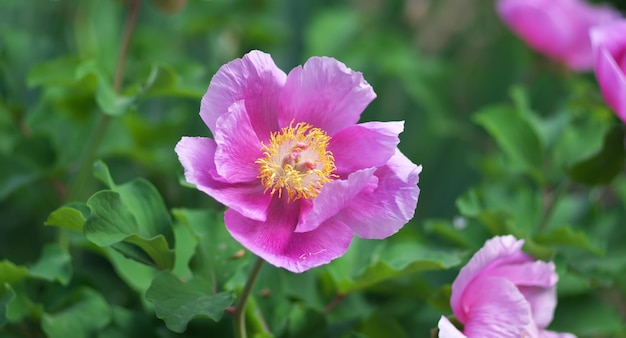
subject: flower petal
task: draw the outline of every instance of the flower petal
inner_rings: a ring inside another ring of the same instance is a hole
[[[297,122],[307,122],[315,127],[323,129],[331,136],[342,129],[358,122],[360,115],[367,106],[376,96],[372,88],[364,79],[360,72],[356,72],[348,68],[342,63],[332,58],[324,57],[312,57],[303,66],[294,68],[288,75],[279,99],[278,121],[280,126],[287,126],[293,120]]]
[[[215,164],[218,174],[230,183],[258,181],[259,172],[258,165],[254,162],[262,155],[261,144],[254,131],[250,121],[243,101],[238,101],[229,108],[229,113],[223,115],[218,118],[214,136],[217,147],[215,154]]]
[[[576,338],[576,336],[570,333],[562,333],[545,330],[542,330],[540,333],[540,337],[543,338]]]
[[[365,188],[374,174],[376,168],[369,168],[352,173],[345,180],[336,180],[325,184],[321,190],[318,196],[313,199],[306,209],[302,210],[299,221],[295,229],[296,232],[306,232],[314,230],[323,222],[335,215],[342,209],[351,202],[356,195]]]
[[[225,214],[225,223],[232,236],[245,247],[271,264],[298,273],[329,262],[345,253],[353,237],[351,230],[343,223],[332,220],[326,221],[313,231],[298,234],[293,231],[296,225],[300,209],[299,203],[287,202],[283,199],[276,198],[271,205],[266,222],[255,221],[245,217],[231,209],[227,210]]]
[[[462,298],[462,305],[466,318],[460,321],[464,324],[464,334],[469,338],[520,338],[528,325],[531,324],[530,307],[523,296],[513,283],[504,278],[496,277],[482,277],[471,283]]]
[[[395,153],[397,146],[400,141],[398,136],[403,130],[405,122],[371,122],[354,125],[343,129],[333,136],[329,144],[328,150],[332,152],[335,159],[335,164],[337,168],[336,173],[341,174],[353,172],[360,169],[375,167],[380,167],[386,164],[389,159]]]
[[[596,28],[591,31],[591,38],[594,49],[595,75],[607,105],[613,109],[621,120],[626,122],[626,86],[626,21],[620,21],[616,23],[603,26]]]
[[[498,236],[486,241],[483,247],[475,253],[468,263],[462,268],[452,285],[451,306],[455,315],[461,322],[466,322],[465,313],[461,303],[461,299],[466,292],[466,287],[480,274],[496,261],[502,264],[513,262],[521,262],[532,260],[522,252],[521,248],[524,242],[523,240],[518,240],[510,235],[505,236]]]
[[[221,67],[213,77],[206,93],[203,97],[201,103],[200,115],[211,131],[215,132],[218,118],[227,113],[230,106],[237,101],[244,100],[251,123],[259,139],[264,141],[268,139],[270,131],[279,130],[276,115],[279,94],[286,80],[286,74],[276,66],[270,55],[259,51],[251,51],[242,58],[234,60]]]
[[[335,217],[348,225],[359,237],[379,239],[385,238],[395,233],[405,225],[414,215],[420,191],[417,185],[422,167],[414,164],[397,149],[393,156],[386,165],[378,169],[374,174],[377,179],[377,186],[373,189],[366,189],[362,191],[343,209]]]
[[[226,182],[224,178],[218,175],[215,167],[214,156],[216,149],[216,145],[213,139],[200,137],[183,137],[176,146],[175,150],[178,155],[179,159],[185,170],[185,177],[187,182],[195,185],[200,190],[206,193],[221,203],[241,213],[245,216],[258,221],[264,221],[267,216],[267,210],[270,204],[271,198],[268,194],[264,194],[264,188],[259,182],[239,183],[234,184]]]
[[[557,303],[555,286],[558,281],[558,276],[555,271],[555,265],[551,262],[533,261],[519,264],[509,264],[496,266],[485,273],[491,276],[496,276],[506,278],[515,284],[525,297],[531,306],[531,311],[535,322],[539,328],[546,328],[553,319],[553,313]]]
[[[459,331],[446,317],[442,316],[439,321],[438,324],[439,333],[438,336],[440,338],[468,338],[464,334]]]

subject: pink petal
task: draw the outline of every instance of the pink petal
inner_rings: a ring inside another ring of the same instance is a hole
[[[455,315],[461,322],[466,322],[465,313],[462,307],[461,299],[466,291],[466,287],[480,274],[494,263],[505,264],[515,262],[521,262],[532,260],[521,251],[524,240],[517,240],[511,235],[506,236],[498,236],[486,241],[484,245],[470,260],[460,271],[452,285],[451,306]]]
[[[595,63],[595,74],[605,100],[608,106],[612,108],[617,114],[619,118],[626,122],[626,80],[626,19],[618,22],[596,28],[591,31],[591,38],[594,49]]]
[[[324,57],[312,57],[303,66],[294,68],[288,75],[283,90],[280,95],[279,102],[278,118],[280,126],[287,126],[292,120],[296,122],[307,122],[315,127],[323,129],[331,136],[340,130],[356,123],[359,119],[360,115],[367,106],[376,96],[372,88],[364,79],[361,73],[353,71],[340,62],[332,58]]]
[[[498,13],[505,23],[519,36],[527,43],[536,50],[554,57],[561,58],[566,47],[575,39],[571,30],[571,21],[566,11],[559,10],[559,1],[517,0],[501,0],[497,2],[497,9]]]
[[[365,238],[381,239],[392,235],[404,226],[414,215],[420,191],[417,185],[422,167],[414,164],[397,149],[394,155],[385,166],[378,169],[374,174],[377,179],[377,185],[370,189],[363,190],[342,210],[337,214],[336,218],[349,225],[358,236]]]
[[[358,171],[351,174],[344,180],[336,180],[325,184],[321,190],[319,195],[311,201],[311,207],[301,213],[299,221],[295,230],[297,232],[306,232],[314,230],[323,222],[335,215],[348,204],[352,202],[352,200],[360,191],[364,189],[374,174],[375,168],[371,168]]]
[[[279,130],[276,115],[279,94],[286,80],[286,74],[276,66],[270,55],[259,51],[251,51],[242,58],[234,60],[221,67],[213,77],[206,93],[202,99],[201,104],[200,115],[205,123],[214,134],[216,130],[216,124],[219,117],[227,113],[230,106],[237,101],[244,100],[251,124],[256,132],[259,139],[264,141],[268,139],[270,131]]]
[[[328,149],[332,152],[335,159],[335,164],[337,168],[336,172],[340,174],[353,172],[360,169],[375,167],[380,167],[386,164],[389,159],[394,154],[399,141],[398,135],[403,131],[404,122],[369,122],[350,126],[341,130],[332,137]]]
[[[225,223],[232,236],[245,247],[271,264],[298,273],[328,263],[332,260],[344,254],[349,246],[353,236],[350,228],[340,222],[332,220],[326,221],[313,231],[302,233],[294,233],[300,210],[299,203],[287,202],[283,199],[276,198],[271,205],[266,222],[253,221],[230,209],[225,212]]]
[[[551,262],[534,261],[518,264],[500,265],[492,268],[485,274],[506,278],[515,284],[530,304],[533,318],[538,327],[543,328],[547,327],[553,318],[553,313],[557,303],[555,286],[558,280],[558,276],[555,271],[555,265]]]
[[[175,150],[178,155],[179,159],[185,170],[185,177],[187,182],[195,185],[200,190],[204,192],[226,206],[235,210],[247,217],[260,221],[264,221],[267,216],[267,210],[270,204],[271,198],[268,194],[264,194],[264,188],[259,182],[239,183],[234,184],[226,182],[226,180],[218,175],[215,167],[214,156],[216,149],[216,144],[212,139],[200,137],[183,137],[176,146]]]
[[[464,334],[459,331],[446,317],[442,316],[439,321],[438,324],[439,333],[438,336],[440,338],[468,338]]]
[[[498,0],[497,7],[500,17],[510,26],[512,30],[534,49],[566,64],[574,70],[590,70],[593,65],[592,50],[588,32],[592,27],[614,21],[620,17],[619,12],[607,6],[599,6],[591,5],[584,1],[573,0]]]
[[[576,338],[576,336],[570,333],[561,333],[550,331],[545,330],[541,330],[540,333],[540,337],[543,338]]]
[[[214,135],[215,140],[217,147],[215,154],[215,164],[218,174],[230,183],[258,181],[259,172],[258,166],[255,162],[258,158],[262,156],[261,143],[257,137],[252,127],[243,101],[238,101],[229,108],[229,113],[223,115],[218,118]]]
[[[466,318],[462,321],[464,325],[464,334],[469,338],[522,338],[522,333],[531,322],[530,308],[524,297],[511,282],[504,278],[496,277],[482,277],[470,283],[461,300],[463,312]]]

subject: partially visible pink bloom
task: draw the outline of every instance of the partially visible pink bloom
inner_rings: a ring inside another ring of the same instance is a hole
[[[498,0],[497,5],[497,11],[502,20],[521,38],[534,49],[554,59],[564,63],[572,69],[583,71],[592,69],[593,65],[592,51],[589,36],[590,28],[618,19],[621,15],[613,8],[606,6],[597,6],[589,4],[581,0]]]
[[[375,93],[360,73],[353,71],[337,60],[325,57],[313,57],[287,75],[276,66],[270,55],[254,51],[221,67],[212,79],[201,104],[200,115],[214,137],[182,137],[175,149],[184,168],[186,180],[228,207],[225,213],[225,223],[232,236],[245,247],[271,264],[295,272],[301,272],[326,263],[344,254],[355,234],[364,238],[382,239],[395,233],[413,217],[419,194],[418,181],[421,168],[413,163],[397,149],[404,122],[370,122],[357,124],[362,111],[375,97]]]
[[[517,240],[511,235],[492,238],[479,250],[461,270],[452,285],[451,306],[455,316],[464,326],[462,333],[445,317],[441,317],[438,325],[440,338],[574,338],[574,335],[567,333],[557,333],[545,330],[552,320],[556,302],[556,284],[558,280],[554,264],[550,262],[537,261],[522,251],[523,240]]]
[[[626,20],[622,20],[594,28],[591,32],[591,37],[594,54],[594,58],[595,74],[604,98],[608,106],[612,108],[617,114],[619,118],[626,122]]]

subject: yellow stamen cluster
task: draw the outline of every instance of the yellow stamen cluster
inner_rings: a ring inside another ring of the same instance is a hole
[[[314,128],[309,124],[302,122],[296,124],[292,123],[287,127],[282,128],[280,132],[273,132],[270,136],[269,144],[262,143],[263,156],[254,162],[259,165],[259,177],[266,191],[273,195],[277,193],[280,198],[285,190],[290,201],[302,198],[310,199],[316,197],[324,184],[330,182],[335,176],[331,173],[336,169],[333,154],[326,149],[331,138],[326,132],[318,128]]]

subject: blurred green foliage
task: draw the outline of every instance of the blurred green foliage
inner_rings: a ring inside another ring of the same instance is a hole
[[[242,289],[252,258],[229,235],[222,222],[223,207],[202,193],[181,184],[182,169],[172,148],[182,135],[210,135],[198,115],[199,102],[213,74],[223,64],[256,48],[270,53],[285,72],[314,55],[332,56],[363,74],[379,96],[365,111],[361,120],[407,120],[399,149],[424,168],[420,181],[421,194],[415,218],[399,233],[386,241],[355,240],[347,254],[326,266],[297,275],[265,265],[248,306],[248,327],[260,337],[304,337],[427,337],[441,315],[449,315],[450,284],[465,260],[493,235],[510,233],[526,240],[526,250],[539,258],[555,260],[560,276],[558,305],[552,329],[571,332],[581,337],[626,337],[626,176],[624,172],[624,127],[603,104],[592,74],[574,74],[533,52],[509,32],[495,16],[492,0],[295,1],[281,0],[141,1],[122,74],[116,76],[125,27],[130,12],[128,0],[0,0],[0,337],[230,337],[232,320],[225,312]],[[615,0],[614,5],[626,11],[625,3]]]

